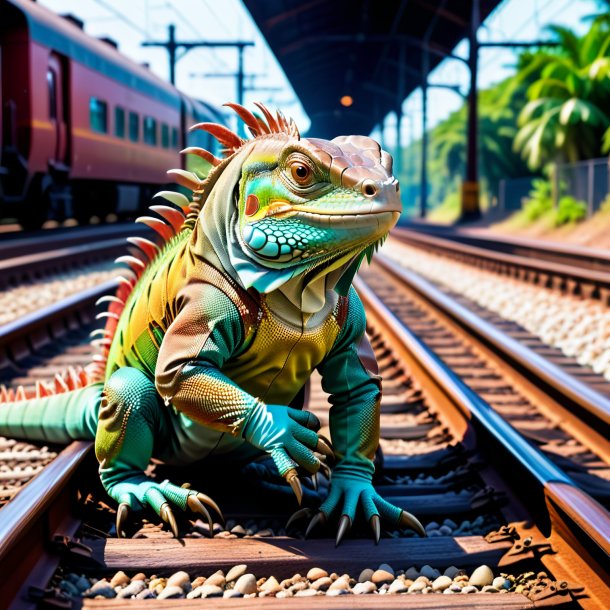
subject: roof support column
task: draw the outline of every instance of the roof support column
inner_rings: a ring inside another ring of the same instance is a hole
[[[472,9],[470,33],[469,67],[470,71],[470,86],[468,98],[467,152],[466,163],[466,176],[462,185],[460,221],[469,221],[476,220],[481,217],[479,195],[478,164],[478,101],[477,78],[479,46],[477,36],[477,32],[480,22],[479,0],[472,0]]]
[[[419,212],[420,218],[425,218],[427,213],[427,190],[428,185],[427,172],[427,149],[428,143],[427,120],[427,95],[428,83],[429,61],[429,53],[426,45],[422,49],[422,82],[421,86],[422,94],[422,128],[420,174],[420,191]]]

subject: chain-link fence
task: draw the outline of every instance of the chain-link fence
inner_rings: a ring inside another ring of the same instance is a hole
[[[552,190],[555,207],[563,196],[570,196],[577,200],[585,203],[587,207],[587,216],[591,215],[598,210],[610,192],[609,158],[603,158],[587,160],[571,164],[558,164],[555,168],[552,179],[554,183]],[[499,184],[498,207],[501,212],[508,213],[520,209],[532,190],[534,180],[540,179],[540,176],[527,177],[501,180]]]
[[[505,213],[509,213],[521,209],[525,200],[530,193],[533,187],[533,181],[540,177],[523,177],[521,178],[503,179],[499,182],[498,205],[500,212]]]
[[[554,176],[555,185],[554,191],[556,199],[555,203],[564,196],[570,196],[587,204],[587,216],[591,215],[598,210],[610,191],[608,164],[608,158],[598,158],[571,164],[557,164]]]

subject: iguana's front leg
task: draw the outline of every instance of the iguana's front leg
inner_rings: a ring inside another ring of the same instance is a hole
[[[425,537],[425,530],[413,515],[389,503],[376,492],[372,484],[374,469],[373,458],[379,442],[381,385],[379,377],[369,370],[372,352],[365,334],[365,319],[363,307],[353,288],[349,296],[348,318],[331,352],[319,368],[324,390],[330,394],[330,427],[333,445],[338,462],[332,473],[329,494],[308,528],[308,534],[320,521],[326,521],[331,514],[341,509],[336,545],[338,545],[353,523],[359,503],[372,528],[377,542],[380,536],[380,517],[399,527],[409,527]]]
[[[159,484],[144,474],[153,452],[153,444],[166,442],[168,426],[167,409],[162,403],[151,380],[142,372],[134,368],[126,367],[114,372],[105,385],[99,415],[95,446],[96,455],[100,463],[100,475],[102,483],[110,496],[119,503],[116,528],[118,537],[123,536],[123,526],[130,510],[149,505],[169,524],[175,536],[179,536],[177,526],[170,504],[199,513],[209,522],[211,532],[213,523],[211,517],[204,504],[210,506],[220,514],[219,506],[207,496],[191,489],[184,489],[166,481]]]

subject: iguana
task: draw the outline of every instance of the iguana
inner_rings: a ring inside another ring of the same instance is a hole
[[[253,135],[245,140],[220,124],[202,123],[192,127],[212,134],[224,147],[222,159],[201,148],[184,149],[212,164],[207,178],[180,169],[167,172],[177,183],[192,191],[192,200],[177,192],[160,192],[170,205],[152,205],[155,216],[138,219],[159,232],[161,246],[143,238],[129,239],[139,252],[117,259],[128,267],[116,296],[105,297],[107,323],[98,340],[103,352],[86,374],[68,376],[53,396],[40,384],[37,396],[0,406],[0,434],[61,444],[74,439],[94,439],[102,486],[117,503],[117,535],[123,535],[128,512],[150,505],[178,534],[172,506],[201,513],[210,521],[209,507],[220,512],[215,502],[204,493],[151,479],[145,473],[151,457],[182,466],[217,454],[227,459],[267,453],[301,499],[297,467],[314,474],[321,465],[313,451],[327,455],[331,450],[317,434],[320,423],[313,414],[290,406],[316,368],[331,402],[329,418],[335,462],[328,495],[310,523],[309,529],[339,512],[337,545],[351,525],[359,505],[379,542],[381,517],[396,527],[408,527],[426,535],[417,518],[384,500],[372,487],[373,457],[379,442],[380,383],[372,350],[366,338],[364,309],[350,282],[364,257],[370,257],[400,216],[399,184],[392,173],[392,157],[370,138],[359,136],[338,137],[331,141],[301,137],[294,122],[260,104],[256,115],[238,104],[227,104],[238,114]]]

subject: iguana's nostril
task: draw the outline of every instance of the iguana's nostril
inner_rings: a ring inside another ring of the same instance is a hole
[[[362,185],[361,190],[364,196],[371,197],[375,196],[377,192],[377,188],[375,184],[372,180],[365,180]]]

